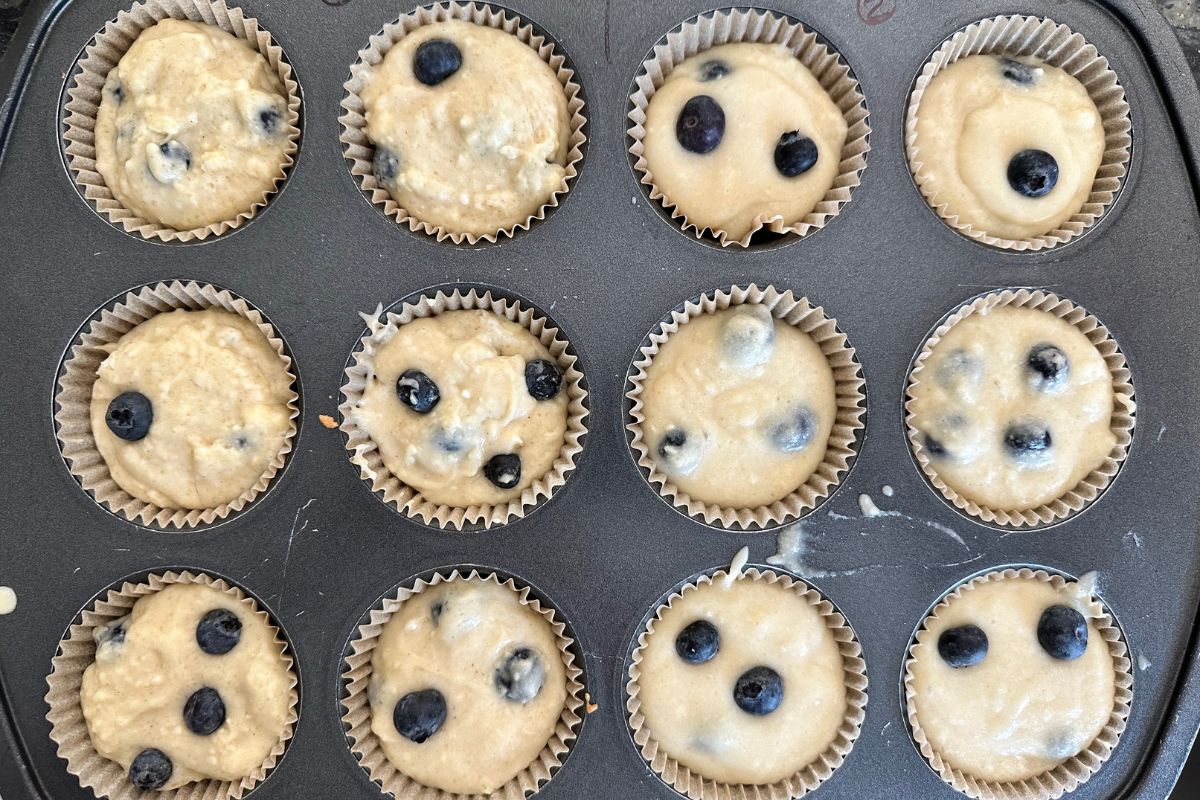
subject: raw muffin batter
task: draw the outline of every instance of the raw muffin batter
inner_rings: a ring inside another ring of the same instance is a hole
[[[982,506],[1010,511],[1033,509],[1063,496],[1105,460],[1117,441],[1110,425],[1115,401],[1111,374],[1101,354],[1081,331],[1056,315],[1036,309],[1002,306],[968,315],[956,324],[935,344],[911,390],[912,424],[936,474],[953,490]]]
[[[401,39],[387,53],[361,91],[369,139],[376,145],[375,173],[381,184],[412,217],[450,232],[483,236],[524,223],[549,201],[565,179],[570,123],[565,92],[554,70],[529,46],[505,31],[459,20],[449,20],[421,26]]]
[[[1031,577],[1008,577],[970,586],[928,618],[912,649],[911,678],[917,719],[934,751],[953,767],[972,777],[987,781],[1012,782],[1031,778],[1050,770],[1087,747],[1103,729],[1114,709],[1115,668],[1112,656],[1094,621],[1102,609],[1073,581],[1060,591],[1048,582]]]
[[[650,98],[646,111],[644,143],[646,164],[660,191],[696,226],[738,240],[777,216],[787,226],[804,219],[826,195],[838,174],[848,127],[843,115],[813,75],[788,49],[778,45],[742,43],[719,46],[692,56],[676,67]]]
[[[177,310],[156,315],[122,336],[99,367],[90,405],[91,427],[98,449],[116,483],[132,496],[165,509],[210,509],[235,500],[258,482],[282,448],[290,427],[291,378],[283,360],[259,328],[241,316],[217,308],[198,311]]]
[[[95,126],[96,167],[117,200],[144,219],[183,231],[233,219],[262,200],[283,172],[288,144],[287,102],[283,85],[264,57],[247,42],[214,26],[182,20],[166,19],[143,31],[106,78]]]
[[[457,310],[417,319],[398,327],[374,355],[373,372],[354,415],[362,428],[377,445],[384,464],[400,480],[421,493],[429,502],[457,507],[505,503],[519,497],[526,488],[550,471],[563,447],[567,422],[567,396],[561,389],[562,377],[547,348],[525,328],[489,310]]]
[[[648,368],[643,390],[644,436],[652,458],[673,483],[697,501],[735,508],[752,508],[776,502],[804,484],[823,460],[836,412],[835,383],[830,365],[818,346],[802,331],[773,317],[766,306],[748,303],[693,317],[666,340]]]
[[[173,789],[201,779],[239,780],[259,768],[282,737],[289,708],[291,677],[273,629],[237,599],[216,588],[200,584],[169,584],[158,592],[139,598],[128,616],[96,629],[96,660],[84,672],[80,701],[93,746],[100,755],[123,765],[135,786],[145,789]]]
[[[491,580],[461,579],[440,584],[410,597],[383,627],[373,658],[369,693],[373,728],[389,761],[402,773],[425,785],[460,794],[487,794],[501,787],[534,761],[553,735],[566,701],[566,675],[555,633],[542,615],[521,603],[516,592]]]
[[[1025,240],[1055,230],[1080,210],[1090,193],[1106,146],[1101,116],[1082,83],[1063,70],[1029,58],[1013,59],[990,55],[974,55],[961,59],[934,76],[923,93],[916,119],[918,160],[924,164],[918,175],[922,190],[934,205],[947,204],[944,214],[991,236]]]

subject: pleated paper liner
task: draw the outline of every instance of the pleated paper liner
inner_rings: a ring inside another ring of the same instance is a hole
[[[770,285],[761,288],[754,284],[712,291],[685,303],[656,326],[647,337],[629,369],[626,384],[626,431],[636,462],[643,476],[660,495],[680,512],[712,526],[729,529],[763,530],[783,525],[809,513],[834,493],[851,468],[865,429],[866,398],[864,377],[855,351],[844,334],[821,307],[811,305],[807,299]],[[769,308],[774,318],[793,326],[811,338],[825,356],[834,374],[837,414],[827,442],[825,457],[807,481],[785,497],[768,505],[749,508],[735,508],[706,503],[679,489],[657,465],[643,432],[644,414],[642,396],[644,383],[655,356],[664,343],[692,318],[746,303],[762,304]]]
[[[689,19],[659,40],[641,66],[630,94],[627,131],[628,149],[639,182],[646,187],[650,199],[660,204],[681,231],[693,234],[696,239],[713,238],[723,247],[753,245],[755,234],[769,233],[802,237],[825,226],[849,202],[866,164],[870,131],[865,99],[857,80],[843,58],[822,37],[796,20],[776,12],[746,7],[718,9]],[[722,230],[704,229],[688,219],[686,211],[662,192],[644,155],[646,109],[653,95],[677,66],[687,58],[717,46],[732,43],[778,44],[789,50],[810,71],[843,114],[849,130],[842,150],[838,177],[811,213],[799,220],[785,220],[780,215],[759,217],[758,224],[741,239],[733,239]]]
[[[490,243],[529,229],[546,218],[562,201],[577,177],[586,140],[583,96],[573,68],[561,48],[539,28],[512,10],[483,2],[442,2],[415,9],[389,24],[371,38],[350,69],[350,76],[343,86],[345,93],[341,101],[340,139],[351,173],[363,194],[371,203],[381,208],[384,214],[413,231],[458,244],[474,245],[481,241]],[[453,19],[505,31],[533,49],[555,73],[566,97],[570,131],[567,145],[566,172],[560,185],[536,213],[521,222],[482,236],[452,230],[414,217],[395,200],[375,176],[373,163],[375,148],[367,134],[366,109],[360,95],[372,72],[396,43],[420,26]]]
[[[283,633],[256,600],[224,579],[193,571],[166,571],[124,581],[97,597],[67,630],[52,661],[46,698],[50,710],[46,717],[51,724],[51,739],[56,742],[58,755],[66,761],[68,771],[99,798],[121,800],[236,800],[252,790],[266,778],[282,756],[294,732],[299,713],[298,679],[291,649]],[[128,615],[137,600],[176,583],[201,584],[213,587],[232,597],[269,625],[274,633],[280,659],[284,661],[291,677],[288,712],[279,740],[263,763],[253,772],[239,781],[201,780],[168,791],[143,791],[133,785],[121,765],[98,754],[92,744],[81,706],[80,696],[84,671],[94,662],[96,650],[93,634],[96,629]]]
[[[1073,239],[1095,224],[1113,204],[1127,172],[1132,146],[1132,129],[1129,106],[1123,89],[1105,57],[1081,35],[1050,19],[1013,15],[985,19],[956,32],[934,52],[917,77],[909,99],[905,124],[905,136],[909,166],[915,181],[929,205],[946,224],[964,236],[992,247],[1016,251],[1037,251],[1058,246]],[[1034,57],[1052,66],[1061,68],[1083,84],[1101,116],[1105,135],[1105,150],[1091,193],[1080,210],[1059,228],[1042,235],[1018,240],[997,237],[961,221],[949,210],[945,200],[931,195],[920,152],[916,124],[924,91],[939,72],[959,59],[976,54]]]
[[[906,715],[913,738],[920,752],[937,774],[951,786],[969,797],[981,800],[1055,800],[1076,789],[1088,780],[1110,756],[1126,726],[1132,703],[1133,675],[1127,645],[1117,622],[1099,599],[1092,597],[1089,603],[1093,623],[1108,647],[1116,674],[1114,706],[1106,726],[1085,749],[1047,772],[1022,781],[1012,782],[985,781],[965,773],[949,764],[934,750],[920,724],[912,673],[912,647],[928,633],[927,623],[967,591],[981,584],[1011,579],[1034,579],[1047,582],[1059,590],[1076,580],[1042,569],[1027,567],[1011,567],[980,575],[958,585],[934,607],[920,627],[906,655],[903,688]]]
[[[241,8],[228,6],[223,0],[144,0],[121,12],[101,30],[85,48],[67,80],[61,123],[63,152],[71,176],[84,199],[103,217],[116,227],[145,239],[166,242],[191,242],[222,235],[241,226],[256,216],[286,180],[299,148],[301,98],[291,64],[267,31],[261,28],[257,19],[245,16]],[[247,42],[264,57],[285,88],[287,99],[287,147],[273,184],[252,207],[245,209],[234,218],[198,228],[180,230],[141,218],[115,198],[96,168],[95,125],[104,85],[108,75],[142,32],[165,18],[185,19],[215,26]]]
[[[965,303],[952,313],[929,335],[913,363],[905,392],[905,417],[908,439],[916,462],[929,483],[955,508],[985,523],[1007,528],[1039,528],[1062,521],[1080,512],[1100,497],[1117,475],[1128,454],[1135,423],[1136,405],[1132,377],[1124,356],[1111,333],[1096,317],[1071,301],[1042,290],[1019,288],[988,292]],[[1106,459],[1062,497],[1032,509],[1017,511],[983,506],[965,497],[942,481],[914,423],[913,389],[921,380],[925,365],[935,346],[954,325],[966,317],[1002,306],[1034,309],[1052,314],[1071,324],[1088,338],[1103,358],[1110,372],[1114,394],[1114,405],[1111,426],[1116,442]]]
[[[341,672],[343,727],[352,752],[372,781],[398,800],[461,800],[466,797],[496,800],[522,800],[537,791],[553,777],[568,755],[581,725],[585,696],[584,676],[581,662],[577,663],[577,646],[572,633],[559,613],[522,581],[482,567],[442,568],[406,582],[375,603],[357,627],[347,646]],[[501,787],[486,796],[456,794],[422,784],[402,773],[389,761],[376,734],[372,731],[369,692],[374,651],[384,626],[408,599],[428,588],[455,581],[490,582],[507,588],[517,594],[520,602],[542,616],[555,634],[566,673],[566,700],[553,735],[537,758]]]
[[[159,530],[181,530],[214,523],[246,508],[270,487],[293,449],[300,403],[292,360],[282,339],[260,311],[232,292],[210,284],[176,281],[145,285],[115,299],[85,323],[67,351],[57,379],[54,417],[57,440],[68,468],[80,485],[98,504],[130,522]],[[96,445],[90,421],[90,406],[97,370],[119,339],[139,324],[160,313],[181,309],[197,310],[221,309],[249,320],[263,333],[280,357],[293,384],[289,406],[291,423],[281,448],[257,482],[231,502],[207,509],[163,508],[132,496],[116,483]]]
[[[339,410],[351,460],[359,469],[362,478],[383,501],[407,516],[431,526],[461,530],[475,530],[491,528],[521,518],[551,498],[573,472],[586,435],[587,389],[577,356],[560,329],[551,320],[519,299],[492,288],[448,288],[428,290],[385,313],[380,306],[371,314],[362,314],[369,327],[347,363]],[[418,318],[431,317],[445,312],[468,309],[488,310],[522,326],[547,348],[563,375],[562,388],[568,399],[566,433],[561,451],[549,472],[537,478],[520,496],[504,504],[457,507],[429,502],[418,490],[404,483],[385,466],[377,445],[360,424],[355,410],[372,375],[375,352],[390,340],[400,326]]]

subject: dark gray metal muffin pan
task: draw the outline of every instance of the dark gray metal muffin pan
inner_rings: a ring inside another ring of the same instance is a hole
[[[580,178],[560,209],[527,234],[494,246],[458,249],[411,233],[369,207],[348,172],[337,138],[341,83],[367,38],[414,4],[372,0],[247,0],[242,5],[273,34],[295,66],[304,97],[304,129],[298,162],[286,187],[257,219],[235,234],[197,245],[163,246],[128,237],[87,208],[65,172],[58,145],[59,90],[80,48],[127,2],[42,0],[0,66],[6,99],[0,111],[0,256],[5,292],[2,369],[0,584],[16,588],[19,609],[0,620],[0,793],[8,800],[89,798],[56,756],[45,717],[45,677],[62,631],[93,595],[126,575],[179,564],[231,578],[263,599],[289,634],[304,676],[299,731],[276,770],[254,793],[257,798],[379,797],[345,746],[337,704],[342,647],[365,609],[394,584],[429,568],[464,563],[496,566],[531,582],[567,617],[579,638],[595,703],[570,760],[539,795],[546,798],[668,798],[676,796],[648,770],[631,744],[623,708],[624,663],[629,641],[652,602],[685,577],[726,562],[745,543],[758,563],[775,552],[774,534],[713,531],[674,512],[640,478],[624,438],[621,394],[628,365],[644,335],[671,307],[705,290],[754,280],[794,289],[827,308],[856,347],[868,381],[868,431],[855,467],[837,495],[807,522],[814,583],[845,612],[863,644],[871,685],[865,725],[853,753],[816,796],[830,798],[955,798],[911,746],[899,701],[900,668],[907,643],[922,613],[953,583],[990,565],[1041,563],[1075,574],[1098,569],[1103,598],[1122,621],[1138,668],[1130,724],[1112,758],[1075,798],[1165,798],[1200,724],[1200,674],[1195,637],[1200,584],[1200,446],[1200,218],[1196,206],[1200,97],[1171,31],[1148,0],[983,0],[949,3],[885,0],[895,15],[868,25],[870,2],[777,0],[769,5],[811,24],[845,56],[863,85],[873,131],[863,182],[839,218],[806,240],[759,251],[718,250],[689,241],[648,206],[628,166],[624,117],[630,81],[648,50],[666,31],[709,6],[696,0],[578,5],[547,0],[514,1],[517,10],[554,35],[575,64],[586,93],[589,142]],[[556,497],[527,519],[488,533],[439,532],[403,518],[370,494],[347,459],[342,435],[317,423],[317,414],[336,414],[343,367],[363,328],[357,313],[445,281],[490,283],[529,298],[560,323],[581,357],[592,395],[588,440],[578,470]],[[292,461],[276,487],[236,520],[200,532],[166,533],[143,530],[100,510],[70,477],[54,441],[51,402],[56,367],[75,330],[109,297],[145,282],[178,277],[214,282],[246,297],[273,321],[297,359],[305,417]],[[1131,456],[1111,490],[1089,510],[1047,531],[1000,533],[960,517],[927,487],[908,455],[900,403],[908,363],[928,330],[949,308],[987,288],[1045,286],[1083,305],[1108,324],[1131,362],[1140,408]],[[1115,206],[1091,233],[1064,247],[1035,255],[995,252],[961,238],[929,212],[905,165],[901,129],[908,88],[927,55],[951,32],[982,17],[1012,12],[1049,15],[1088,37],[1111,60],[1132,104],[1135,144],[1129,177]],[[856,502],[860,492],[905,515],[862,519]],[[956,530],[962,545],[925,522]]]

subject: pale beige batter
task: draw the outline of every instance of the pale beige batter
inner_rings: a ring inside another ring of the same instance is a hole
[[[734,508],[752,508],[776,502],[804,484],[824,459],[827,441],[836,415],[836,396],[832,368],[813,339],[793,326],[774,318],[763,304],[745,304],[692,318],[667,339],[647,370],[642,397],[644,405],[643,432],[651,457],[672,482],[695,500]],[[687,437],[682,446],[673,437],[680,431]]]
[[[183,231],[237,218],[257,203],[283,173],[288,143],[287,103],[284,87],[263,56],[247,42],[213,26],[184,20],[166,19],[143,31],[107,77],[95,125],[96,167],[116,199],[144,219]]]
[[[428,502],[458,507],[504,503],[519,497],[526,488],[550,471],[563,447],[567,422],[567,394],[565,385],[551,400],[535,400],[527,389],[525,374],[527,362],[538,359],[554,361],[547,348],[525,328],[488,310],[457,310],[415,320],[400,326],[375,354],[372,373],[353,416],[378,447],[383,463],[401,481],[420,492]],[[441,399],[430,413],[420,414],[401,403],[397,395],[397,379],[410,368],[423,371],[437,384]],[[483,467],[494,455],[514,453],[521,459],[521,479],[513,488],[501,489],[486,478]]]
[[[98,449],[116,483],[132,496],[163,508],[210,509],[235,500],[257,483],[283,446],[290,424],[291,379],[283,360],[260,329],[242,316],[216,309],[198,311],[177,310],[156,315],[132,329],[117,341],[99,368],[90,406],[91,427]],[[125,392],[140,392],[152,402],[153,420],[148,434],[139,441],[123,441],[110,431],[104,419],[111,400]]]
[[[826,195],[838,174],[848,127],[844,116],[810,71],[788,49],[778,45],[740,43],[718,46],[692,56],[676,67],[652,96],[646,109],[644,145],[647,165],[660,191],[698,228],[722,232],[736,241],[778,216],[787,225],[802,221]],[[702,155],[685,149],[676,136],[677,118],[687,102],[698,94],[712,97],[723,109],[726,129],[718,147]],[[773,155],[781,136],[796,130],[817,145],[817,163],[802,174],[787,178],[776,166]],[[706,66],[715,61],[723,63],[728,71],[719,77],[704,81]]]
[[[429,588],[408,599],[383,628],[372,659],[370,694],[373,732],[378,736],[388,760],[402,773],[425,785],[460,794],[489,794],[508,782],[535,760],[553,735],[566,700],[566,675],[556,635],[543,616],[521,602],[516,592],[489,579],[459,579]],[[445,699],[447,715],[439,730],[419,745],[399,734],[392,718],[395,706],[406,694],[435,688]],[[528,648],[545,670],[540,689],[525,702],[506,698],[497,686],[496,674],[514,650]]]
[[[1005,77],[1006,60],[993,55],[975,55],[960,59],[936,75],[925,89],[916,118],[916,140],[922,189],[934,205],[946,203],[946,213],[979,231],[1001,238],[1026,239],[1054,231],[1081,209],[1091,191],[1106,145],[1101,116],[1082,83],[1063,70],[1028,58],[1019,59],[1016,69],[1030,80],[1026,84]],[[1006,174],[1013,155],[1030,148],[1051,153],[1060,168],[1056,186],[1042,197],[1025,197],[1012,188]]]
[[[570,123],[565,92],[554,70],[530,47],[506,31],[458,20],[425,24],[402,38],[388,51],[361,91],[369,138],[389,161],[395,177],[375,171],[386,189],[411,216],[452,233],[486,235],[524,223],[548,202],[565,180]],[[461,68],[434,86],[425,85],[414,77],[413,58],[420,44],[439,38],[454,43],[461,53]]]
[[[169,584],[160,591],[140,598],[123,624],[124,642],[97,628],[96,660],[84,672],[80,701],[92,743],[99,755],[121,764],[126,770],[144,748],[158,748],[173,762],[171,778],[161,789],[170,790],[199,779],[237,780],[252,773],[263,763],[283,734],[288,711],[291,676],[271,628],[235,598],[213,587],[197,584]],[[236,615],[242,626],[238,643],[223,655],[207,655],[197,644],[197,625],[213,609],[226,609]],[[212,734],[198,736],[185,725],[183,710],[190,696],[203,686],[217,689],[227,711],[224,723]]]
[[[1002,306],[968,315],[950,328],[932,350],[911,390],[912,423],[937,475],[960,495],[989,508],[1017,511],[1039,507],[1064,495],[1105,460],[1117,441],[1111,427],[1115,398],[1111,374],[1101,354],[1081,331],[1058,316],[1036,309]],[[1027,363],[1032,350],[1049,343],[1066,356],[1068,367],[1064,375],[1050,386],[1039,385],[1039,376]],[[1031,425],[1050,432],[1050,446],[1037,453],[1023,457],[1005,442],[1013,426]]]
[[[1049,771],[1087,747],[1103,729],[1114,709],[1115,669],[1113,659],[1094,622],[1102,608],[1073,581],[1061,590],[1037,578],[1011,577],[971,586],[928,619],[912,650],[911,676],[917,720],[934,750],[953,767],[972,777],[986,781],[1015,782]],[[1088,620],[1088,643],[1083,655],[1074,660],[1056,660],[1040,647],[1037,630],[1042,613],[1053,604],[1074,608]],[[987,653],[981,662],[969,667],[952,668],[938,654],[938,639],[944,630],[965,625],[979,626],[989,639]]]

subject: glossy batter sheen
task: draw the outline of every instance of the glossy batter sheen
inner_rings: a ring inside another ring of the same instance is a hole
[[[654,623],[643,652],[639,698],[646,727],[671,757],[708,779],[733,784],[765,784],[784,780],[814,761],[833,741],[846,713],[844,666],[838,646],[820,614],[794,591],[742,576],[732,581],[723,577],[687,590]],[[739,675],[759,665],[774,669],[783,679],[783,700],[775,711],[762,717],[748,714],[735,703],[733,691]],[[702,664],[688,664],[676,652],[675,639],[681,630],[696,620],[707,620],[717,628],[721,643],[714,659]]]
[[[941,456],[925,448],[939,477],[961,495],[985,507],[1014,511],[1033,509],[1063,496],[1105,460],[1117,441],[1110,424],[1114,408],[1113,378],[1103,358],[1083,333],[1069,323],[1050,313],[1028,308],[1000,307],[969,315],[953,326],[934,347],[912,390],[912,423],[923,437],[932,437],[946,452]],[[1062,384],[1051,390],[1038,389],[1026,361],[1032,348],[1050,343],[1065,353],[1071,366]],[[1025,421],[1034,421],[1049,429],[1053,442],[1042,458],[1017,458],[1004,442],[1007,428]]]
[[[550,200],[565,178],[570,122],[565,92],[554,70],[526,43],[501,30],[454,19],[421,26],[395,43],[375,70],[361,93],[367,120],[367,133],[374,145],[396,157],[395,179],[381,181],[392,196],[412,217],[454,233],[487,235],[525,222]],[[420,44],[436,38],[453,42],[461,52],[462,68],[435,86],[424,85],[413,76],[413,58]]]
[[[265,58],[247,42],[213,26],[182,20],[166,19],[143,31],[107,77],[95,125],[96,167],[117,200],[144,219],[183,231],[233,219],[259,202],[282,173],[287,145],[287,106],[285,89]]]
[[[171,779],[161,788],[167,791],[201,779],[237,780],[250,774],[262,764],[283,734],[289,703],[290,677],[271,628],[236,599],[215,588],[197,584],[171,584],[138,600],[126,622],[124,642],[105,640],[99,628],[95,662],[84,672],[80,701],[92,743],[99,755],[122,764],[126,771],[142,749],[155,748],[166,754],[173,764]],[[196,627],[207,612],[219,608],[234,612],[242,624],[240,641],[224,655],[207,655],[197,644]],[[189,697],[204,686],[217,689],[226,707],[226,721],[210,735],[196,735],[185,726],[183,711]]]
[[[1004,59],[990,55],[975,55],[960,59],[936,75],[929,83],[920,102],[916,126],[924,192],[937,203],[947,203],[946,213],[993,237],[1027,239],[1055,230],[1080,210],[1091,191],[1106,146],[1101,116],[1082,83],[1062,69],[1024,58],[1018,60],[1032,68],[1032,83],[1022,84],[1004,77]],[[1024,197],[1010,186],[1006,171],[1013,156],[1027,148],[1049,152],[1060,166],[1057,184],[1047,195],[1035,198]]]
[[[536,758],[552,737],[566,700],[566,676],[556,636],[543,616],[520,602],[516,592],[489,580],[445,582],[411,597],[384,626],[373,656],[370,692],[373,731],[379,738],[388,760],[404,774],[425,785],[460,794],[491,793],[512,779]],[[394,706],[406,694],[434,688],[444,696],[448,714],[441,728],[424,742],[417,744],[398,734],[393,719]],[[496,668],[517,648],[530,648],[545,667],[545,680],[536,695],[525,704],[505,698],[495,685]]]
[[[932,747],[948,764],[977,779],[1002,782],[1019,781],[1044,773],[1086,748],[1104,728],[1114,708],[1115,669],[1107,644],[1095,628],[1092,600],[1073,582],[1060,591],[1047,582],[1031,578],[1008,578],[972,586],[929,620],[913,648],[912,672],[917,718]],[[1083,656],[1071,661],[1055,660],[1040,647],[1036,630],[1043,611],[1056,603],[1074,608],[1088,619],[1088,644]],[[953,669],[938,655],[937,641],[943,630],[969,624],[979,626],[988,637],[988,653],[981,663],[969,667]]]
[[[740,43],[719,46],[692,56],[677,66],[652,96],[646,109],[644,145],[646,162],[657,186],[696,226],[724,232],[736,240],[760,227],[763,221],[778,216],[789,225],[804,219],[826,195],[838,174],[848,127],[843,115],[813,75],[788,49],[776,45]],[[697,95],[709,95],[723,108],[726,122],[724,137],[715,149],[702,155],[685,150],[676,137],[676,120],[687,101]],[[781,135],[795,130],[817,143],[817,164],[801,175],[786,178],[776,167],[773,154]],[[714,80],[702,81],[703,67],[716,59],[727,65],[728,73]]]
[[[750,508],[766,505],[783,498],[804,484],[823,460],[836,412],[835,383],[830,365],[820,349],[807,334],[771,316],[765,305],[743,304],[709,314],[696,315],[669,337],[652,361],[643,385],[644,436],[652,458],[673,483],[695,500],[727,507]],[[811,436],[801,449],[783,450],[772,433],[807,409]],[[671,448],[667,435],[674,430],[685,432],[688,443],[682,448]]]
[[[284,362],[261,330],[247,319],[220,309],[196,311],[178,310],[158,314],[122,336],[99,367],[90,405],[91,425],[98,449],[116,483],[132,496],[164,508],[211,509],[234,500],[255,485],[282,448],[290,425],[291,380]],[[152,402],[153,420],[148,435],[139,441],[125,441],[112,434],[104,419],[110,401],[126,391],[140,392]]]

